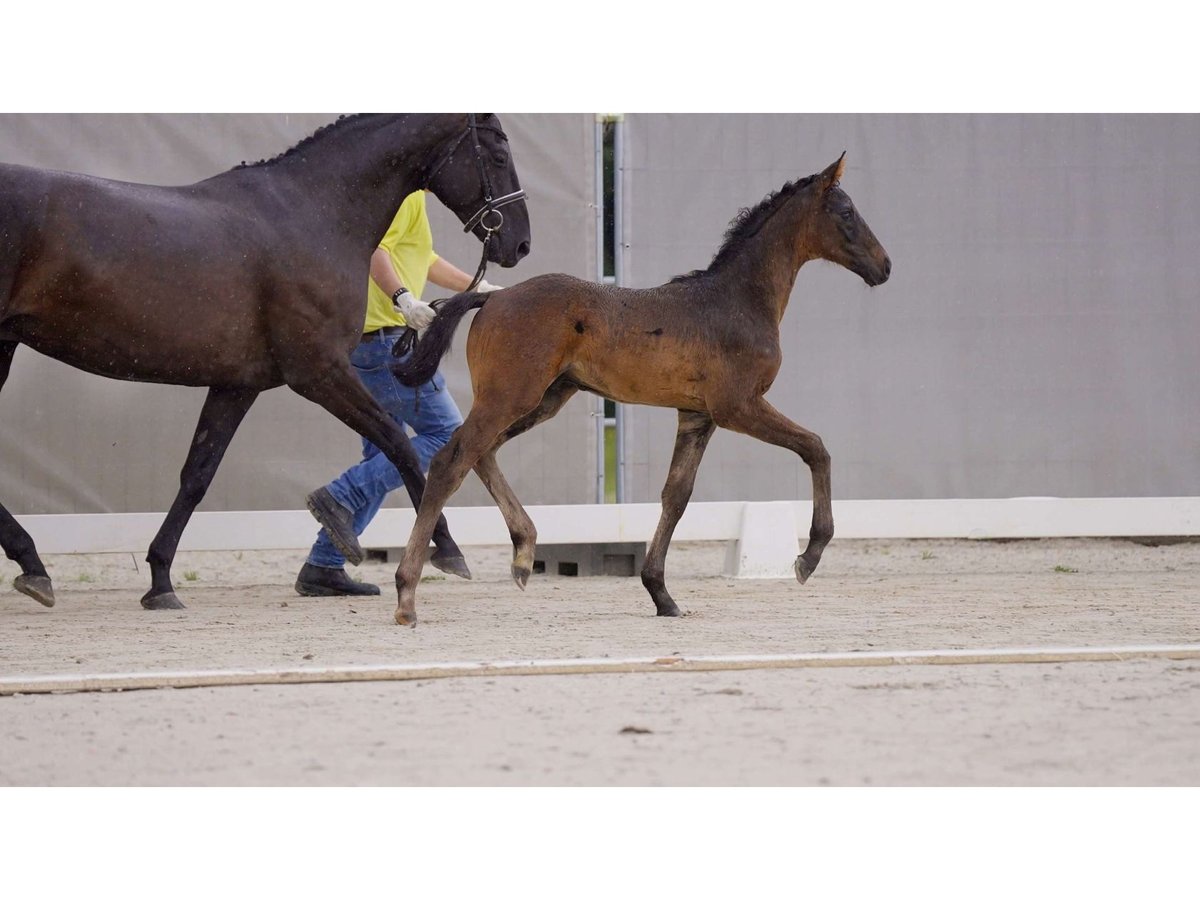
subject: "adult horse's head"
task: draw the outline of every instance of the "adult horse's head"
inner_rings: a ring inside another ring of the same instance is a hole
[[[892,264],[888,255],[839,183],[845,167],[845,153],[821,173],[813,177],[810,186],[812,193],[813,214],[810,218],[811,226],[806,236],[811,253],[842,266],[858,275],[870,286],[876,286],[885,282],[890,274]]]
[[[463,118],[462,130],[448,141],[432,164],[426,179],[426,185],[465,225],[464,230],[473,232],[487,247],[487,259],[504,267],[512,267],[529,252],[531,239],[529,215],[506,137],[495,114],[470,114]]]

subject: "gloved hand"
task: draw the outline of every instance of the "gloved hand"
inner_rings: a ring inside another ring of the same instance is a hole
[[[485,279],[480,281],[476,288],[476,291],[482,293],[486,293],[503,289],[503,286],[495,285],[490,283]]]
[[[427,328],[436,318],[437,313],[430,305],[413,297],[411,293],[405,289],[400,289],[392,297],[394,308],[402,315],[409,326],[420,332]]]

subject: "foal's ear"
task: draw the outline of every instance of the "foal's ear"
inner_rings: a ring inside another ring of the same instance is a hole
[[[821,190],[826,191],[830,189],[839,182],[844,172],[845,164],[845,150],[841,156],[818,176],[818,182]]]

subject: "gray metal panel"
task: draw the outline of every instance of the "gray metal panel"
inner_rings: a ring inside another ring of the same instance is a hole
[[[1195,495],[1200,488],[1200,302],[1200,117],[1102,115],[634,115],[626,117],[626,285],[647,286],[709,263],[732,216],[789,180],[819,171],[846,149],[848,165],[843,184],[894,259],[892,280],[872,291],[845,270],[818,262],[802,268],[783,326],[784,365],[767,398],[792,419],[822,435],[832,455],[835,498]],[[785,451],[719,431],[701,466],[694,499],[785,499],[810,496],[808,469]],[[669,461],[675,425],[674,412],[637,408],[628,416],[631,501],[657,500]]]
[[[21,347],[0,400],[0,497],[17,514],[165,510],[170,503],[205,393],[203,389],[122,383],[87,375]],[[0,160],[150,183],[183,184],[211,176],[239,162],[274,156],[334,117],[326,115],[4,115],[0,117]],[[211,510],[297,508],[308,491],[334,477],[360,455],[359,437],[321,410],[285,388],[266,393],[258,400],[233,442],[202,508]],[[490,271],[491,280],[504,284],[545,271],[564,271],[590,278],[594,272],[592,116],[503,116],[533,217],[533,254],[516,269]],[[514,488],[528,503],[579,502],[590,499],[595,456],[592,425],[584,399],[571,403],[553,423],[517,440],[502,459]],[[439,203],[430,204],[438,249],[464,269],[477,266],[480,244],[442,217]],[[464,412],[470,407],[470,390],[460,355],[447,363],[451,388]],[[473,477],[456,497],[455,504],[491,502]],[[408,503],[401,491],[392,502]],[[561,456],[550,447],[570,450]]]

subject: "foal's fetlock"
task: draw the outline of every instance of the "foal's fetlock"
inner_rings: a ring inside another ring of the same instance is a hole
[[[395,579],[398,599],[398,605],[394,615],[394,621],[399,625],[415,627],[417,623],[417,616],[415,610],[415,602],[416,588],[421,576],[419,568],[411,580],[407,579],[402,571],[397,571]]]
[[[511,569],[512,577],[519,588],[525,589],[532,571],[534,559],[534,549],[531,547],[525,550],[518,550],[514,548],[514,557]]]

